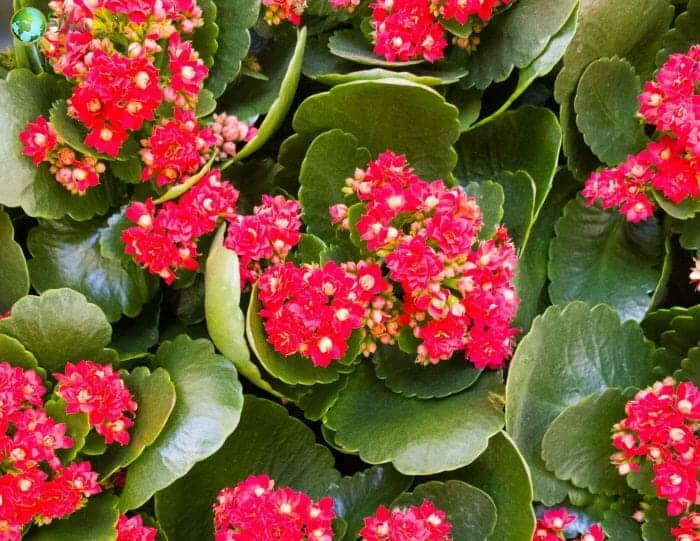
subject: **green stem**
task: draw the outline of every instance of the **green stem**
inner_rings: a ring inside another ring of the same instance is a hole
[[[179,197],[185,193],[209,172],[216,156],[214,155],[202,168],[199,172],[191,177],[183,183],[175,186],[166,191],[162,196],[154,201],[155,204],[160,204]]]

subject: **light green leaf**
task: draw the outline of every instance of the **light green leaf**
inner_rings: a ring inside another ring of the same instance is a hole
[[[120,469],[128,466],[141,455],[145,448],[153,443],[166,425],[175,405],[176,399],[175,387],[167,371],[159,367],[152,372],[148,368],[141,366],[135,369],[129,374],[123,377],[125,383],[138,406],[133,427],[129,430],[130,440],[128,446],[114,445],[109,447],[106,454],[93,459],[94,469],[101,473],[101,479],[105,479]]]
[[[451,536],[455,539],[461,539],[473,541],[486,541],[493,532],[496,521],[496,507],[490,496],[481,490],[461,481],[451,480],[446,482],[431,481],[417,486],[412,493],[402,495],[394,501],[392,507],[405,507],[411,505],[419,506],[426,499],[434,503],[437,508],[445,512],[446,518],[452,525]]]
[[[87,359],[102,361],[106,353],[103,349],[111,340],[111,327],[104,314],[99,307],[88,302],[82,294],[69,289],[48,290],[40,296],[25,296],[13,306],[11,317],[0,320],[0,334],[8,335],[16,339],[34,354],[40,365],[50,373],[61,371],[66,363]]]
[[[644,132],[643,126],[637,115],[639,104],[637,97],[641,91],[641,84],[631,64],[618,57],[597,59],[586,68],[580,79],[574,105],[576,112],[576,123],[585,141],[598,158],[608,165],[613,166],[623,162],[630,154],[634,154],[646,146],[648,140]]]
[[[356,541],[363,526],[363,521],[365,517],[373,516],[380,505],[388,506],[403,492],[409,488],[412,482],[412,478],[399,474],[391,465],[385,466],[375,466],[356,473],[351,477],[345,477],[329,488],[329,494],[334,500],[334,508],[336,515],[342,517],[347,523],[347,532],[339,541]]]
[[[204,339],[194,340],[182,334],[171,342],[162,343],[153,362],[154,366],[167,370],[174,384],[177,398],[174,408],[164,428],[154,442],[144,450],[140,457],[129,466],[129,471],[119,504],[120,510],[134,509],[144,504],[152,495],[186,474],[198,462],[214,454],[238,425],[243,403],[242,389],[235,370],[230,361],[216,354],[211,343]]]
[[[0,208],[0,245],[2,249],[0,253],[0,314],[8,311],[14,303],[29,292],[29,275],[26,261],[21,246],[14,239],[14,230],[12,222],[7,213]]]
[[[356,136],[361,145],[369,150],[373,158],[388,149],[401,154],[406,154],[409,162],[425,180],[448,177],[456,162],[456,155],[452,147],[458,136],[460,129],[458,110],[432,89],[404,80],[387,79],[374,81],[359,81],[335,86],[330,91],[314,95],[303,101],[294,115],[293,128],[300,136],[301,148],[305,149],[308,144],[303,142],[305,137],[313,137],[330,129],[339,128]],[[282,162],[282,148],[279,159],[285,166],[293,164]],[[369,117],[375,118],[376,122],[368,122]]]
[[[663,256],[663,242],[661,229],[657,220],[653,217],[638,224],[630,224],[617,212],[587,206],[579,196],[565,207],[564,214],[556,224],[556,236],[552,241],[550,249],[549,275],[550,279],[549,293],[553,303],[562,304],[574,300],[583,300],[591,304],[606,303],[617,309],[622,319],[642,320],[651,303],[650,297],[660,279]]]
[[[567,407],[553,421],[543,436],[542,445],[542,455],[548,469],[554,472],[559,479],[572,481],[576,486],[590,490],[593,494],[606,494],[611,495],[623,493],[627,486],[624,477],[618,474],[611,462],[611,456],[615,450],[612,445],[611,431],[613,426],[625,417],[625,406],[628,399],[620,388],[610,388],[600,393],[595,393],[584,398],[577,404]]]
[[[129,257],[118,260],[105,258],[102,253],[100,243],[102,236],[115,225],[114,219],[108,221],[96,220],[86,222],[62,221],[43,221],[30,232],[27,243],[33,258],[28,263],[33,286],[40,292],[61,287],[69,287],[85,295],[89,301],[99,305],[110,321],[117,321],[124,314],[133,318],[140,313],[143,306],[152,298],[159,288],[159,278],[138,267]]]
[[[534,499],[549,505],[557,504],[566,497],[570,485],[556,478],[547,470],[541,457],[542,439],[551,422],[568,406],[576,404],[585,396],[613,387],[626,388],[630,386],[643,387],[654,379],[650,359],[652,345],[646,341],[638,324],[629,320],[621,325],[617,312],[604,304],[592,308],[580,301],[563,306],[552,306],[534,320],[530,332],[521,340],[511,363],[506,388],[506,424],[507,430],[527,461],[533,478]]]
[[[458,354],[448,361],[443,361],[435,365],[424,366],[416,362],[416,354],[406,354],[395,346],[380,346],[373,357],[376,376],[383,381],[389,389],[408,398],[418,398],[422,399],[441,398],[460,392],[474,384],[478,379],[482,371],[476,369],[463,355]]]
[[[509,9],[492,20],[479,35],[480,43],[475,52],[470,55],[468,65],[469,73],[464,80],[483,90],[494,81],[498,82],[507,79],[514,67],[525,68],[541,55],[552,38],[566,23],[576,6],[576,0],[519,0]]]
[[[33,354],[25,349],[21,342],[5,334],[0,334],[0,362],[7,362],[11,365],[25,369],[31,369],[37,372],[45,380],[46,374],[42,368],[38,367],[38,363]]]
[[[316,500],[327,493],[329,487],[339,479],[339,474],[333,467],[333,458],[328,449],[316,444],[313,432],[300,421],[289,416],[283,407],[268,401],[247,395],[245,399],[240,424],[217,453],[194,467],[189,474],[156,495],[156,513],[159,521],[170,541],[191,541],[195,539],[211,539],[213,526],[213,506],[218,491],[226,487],[232,487],[249,476],[266,474],[274,480],[277,488],[288,487],[305,492]]]
[[[493,372],[482,375],[474,386],[460,393],[438,400],[423,400],[406,398],[392,392],[376,379],[371,367],[361,364],[348,380],[348,385],[325,416],[323,424],[334,432],[334,441],[349,452],[359,452],[361,459],[370,464],[392,463],[396,469],[407,475],[425,475],[455,469],[471,463],[486,449],[489,438],[503,427],[502,411],[497,396],[502,392],[501,373]]]

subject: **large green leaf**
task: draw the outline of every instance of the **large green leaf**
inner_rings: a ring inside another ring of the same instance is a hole
[[[16,339],[34,354],[40,365],[50,373],[61,371],[66,363],[87,359],[98,361],[105,360],[105,352],[103,348],[110,342],[112,329],[104,314],[99,307],[88,302],[82,294],[69,289],[48,290],[40,296],[25,296],[13,306],[11,317],[0,320],[0,334],[6,334]]]
[[[156,495],[156,511],[159,522],[170,541],[187,541],[212,538],[213,520],[212,508],[219,490],[234,486],[251,475],[268,474],[278,488],[288,487],[306,492],[315,500],[326,494],[329,487],[339,479],[339,474],[333,467],[333,458],[328,449],[316,444],[312,431],[301,422],[289,416],[285,408],[271,402],[248,395],[245,399],[240,424],[217,453],[194,467],[189,474]]]
[[[409,488],[412,482],[412,478],[399,474],[391,465],[377,466],[355,473],[352,477],[345,477],[329,488],[329,494],[334,500],[334,508],[336,515],[343,518],[347,523],[347,532],[339,541],[356,541],[363,526],[363,521],[365,517],[373,516],[380,505],[388,506],[402,493]]]
[[[451,535],[453,539],[476,541],[485,541],[490,538],[496,523],[496,507],[490,496],[481,490],[461,481],[452,480],[445,482],[431,481],[417,486],[412,493],[402,495],[394,501],[393,506],[403,507],[411,505],[420,505],[426,499],[434,503],[435,507],[445,512],[446,518],[452,525]]]
[[[255,24],[260,10],[260,0],[213,0],[217,7],[216,16],[216,22],[219,29],[217,39],[218,47],[214,56],[214,63],[211,67],[204,86],[217,98],[223,93],[227,85],[236,78],[241,67],[241,62],[248,52],[250,44],[250,34],[248,29]]]
[[[618,57],[599,59],[591,63],[582,74],[575,99],[576,123],[586,143],[601,161],[611,166],[621,163],[631,154],[635,154],[645,146],[648,140],[644,132],[643,126],[637,115],[639,104],[637,97],[641,90],[641,84],[631,64],[625,60]]]
[[[664,37],[663,42],[664,48],[658,54],[656,60],[658,65],[663,64],[671,53],[684,53],[688,51],[690,47],[700,42],[700,0],[688,0],[686,10],[675,19],[673,27]]]
[[[0,185],[0,204],[12,207],[21,206],[29,216],[55,219],[68,215],[76,219],[83,220],[100,213],[105,213],[110,205],[112,197],[104,180],[101,186],[90,189],[85,196],[73,195],[57,182],[46,165],[36,167],[28,157],[22,156],[22,145],[19,139],[19,133],[25,129],[27,122],[34,121],[39,114],[47,116],[51,102],[56,96],[53,92],[55,84],[49,75],[43,74],[38,76],[25,69],[17,69],[11,71],[5,80],[0,80],[0,133],[3,143],[0,149],[0,161],[3,165],[4,178]]]
[[[393,391],[410,398],[418,398],[425,399],[445,397],[460,392],[474,384],[482,373],[465,359],[463,355],[455,355],[452,359],[433,365],[424,366],[416,362],[416,355],[403,353],[397,346],[380,346],[374,356],[375,370],[377,377],[383,380],[387,387]]]
[[[465,481],[487,493],[495,503],[497,511],[497,520],[494,531],[489,537],[489,541],[525,541],[531,539],[535,528],[535,516],[531,504],[533,495],[530,474],[525,460],[509,436],[502,431],[491,438],[487,450],[470,465],[452,474],[444,474],[445,477],[451,476]]]
[[[304,148],[304,137],[312,137],[330,129],[339,128],[356,136],[362,146],[367,148],[373,157],[389,148],[397,153],[405,154],[417,173],[427,180],[440,177],[448,177],[456,162],[456,155],[452,147],[459,134],[458,110],[432,89],[404,80],[387,79],[374,81],[359,81],[335,86],[330,91],[313,95],[302,102],[294,116],[292,128],[302,136],[300,145]]]
[[[610,459],[614,451],[611,438],[611,428],[624,417],[627,398],[620,388],[609,388],[602,392],[589,395],[576,404],[566,408],[555,418],[545,433],[542,442],[542,455],[548,469],[554,472],[557,477],[564,480],[571,480],[576,486],[587,489],[596,494],[621,494],[627,487],[624,477],[618,474]]]
[[[136,414],[134,426],[130,429],[130,443],[126,446],[117,445],[109,447],[106,454],[93,459],[94,468],[101,473],[101,479],[107,478],[121,468],[128,466],[142,454],[143,450],[154,442],[164,427],[173,410],[176,400],[175,388],[167,371],[161,368],[156,369],[152,373],[148,368],[140,366],[124,377],[127,388],[133,395],[138,407]]]
[[[340,203],[348,204],[355,201],[345,197],[342,192],[346,179],[353,176],[356,168],[365,168],[372,157],[365,148],[360,148],[356,136],[335,128],[316,137],[309,148],[302,164],[299,179],[301,186],[299,192],[299,199],[304,209],[303,219],[307,227],[307,231],[317,236],[327,243],[346,246],[350,243],[347,234],[338,235],[337,227],[332,224],[328,207]]]
[[[254,138],[228,162],[238,161],[251,155],[262,147],[279,129],[291,108],[300,78],[307,32],[305,26],[297,33],[297,41],[292,58],[289,63],[277,97],[270,107]],[[226,167],[225,163],[222,168]]]
[[[591,308],[581,301],[562,306],[553,306],[534,320],[530,331],[519,344],[510,367],[506,388],[506,428],[528,463],[533,477],[534,499],[552,506],[566,497],[570,485],[557,479],[547,470],[541,457],[542,438],[551,422],[568,406],[576,404],[587,395],[613,387],[625,388],[630,386],[643,387],[653,380],[650,358],[652,345],[646,341],[639,325],[631,320],[621,324],[617,313],[605,304]]]
[[[527,172],[535,182],[536,188],[534,213],[536,217],[550,190],[557,165],[562,135],[556,116],[549,110],[541,107],[525,106],[514,111],[510,111],[485,124],[463,134],[456,146],[460,158],[454,174],[464,183],[486,180],[496,180],[503,171],[515,172],[521,170]]]
[[[139,267],[131,259],[121,260],[109,259],[102,255],[100,241],[104,231],[114,227],[114,221],[95,220],[86,222],[75,222],[71,220],[58,221],[43,221],[29,233],[27,245],[33,257],[28,263],[33,286],[40,292],[60,287],[69,287],[85,295],[89,301],[99,305],[110,321],[116,321],[124,314],[130,317],[137,316],[145,304],[154,296],[160,284],[158,278]]]
[[[2,249],[0,253],[0,314],[8,311],[14,303],[29,292],[29,277],[27,265],[21,246],[14,239],[14,230],[10,216],[0,208],[0,245]]]
[[[469,58],[468,64],[469,72],[465,80],[479,88],[485,88],[495,81],[502,81],[508,78],[514,67],[525,68],[541,55],[552,38],[566,23],[576,6],[576,0],[519,0],[510,9],[494,18],[479,35],[480,40],[478,48]]]
[[[23,539],[30,541],[75,541],[80,540],[101,541],[114,541],[116,536],[116,526],[119,516],[117,508],[117,498],[110,494],[103,494],[90,497],[86,506],[64,519],[53,521],[50,525],[32,529]]]
[[[33,354],[25,349],[21,342],[5,334],[0,334],[0,362],[8,362],[10,365],[19,367],[26,370],[29,369],[35,370],[40,376],[45,377],[46,375],[44,370],[38,367],[38,363]]]
[[[176,403],[165,426],[155,441],[143,451],[140,457],[129,466],[127,478],[120,500],[121,511],[139,507],[155,493],[186,474],[194,464],[214,454],[238,425],[243,403],[242,389],[235,370],[230,361],[216,354],[211,343],[204,339],[194,340],[185,335],[181,335],[171,342],[164,342],[160,347],[153,362],[154,366],[167,370],[175,386]]]
[[[489,438],[503,427],[503,418],[498,396],[502,392],[501,375],[496,372],[483,374],[476,384],[461,393],[441,399],[426,400],[410,399],[394,393],[381,383],[367,364],[363,364],[348,378],[348,385],[325,416],[324,425],[334,431],[335,443],[349,451],[358,452],[363,460],[371,464],[390,462],[401,472],[408,475],[422,475],[455,469],[469,464],[486,449]]]
[[[315,366],[310,359],[299,354],[284,356],[277,352],[268,341],[259,312],[261,307],[257,292],[257,288],[253,288],[248,308],[246,332],[250,347],[266,371],[274,377],[289,385],[312,385],[318,383],[331,383],[338,380],[341,373],[347,373],[354,369],[353,365],[360,353],[360,338],[357,330],[351,337],[346,355],[342,359],[335,361],[328,367]]]
[[[516,172],[504,171],[497,176],[497,180],[504,190],[504,209],[503,222],[507,227],[509,235],[513,241],[519,254],[525,250],[534,222],[536,187],[533,178],[526,172],[521,170]]]
[[[648,309],[651,301],[650,297],[660,279],[663,256],[663,243],[660,225],[654,217],[638,224],[629,224],[619,212],[602,210],[596,207],[588,207],[580,197],[566,205],[562,218],[556,223],[556,236],[552,241],[550,251],[549,274],[550,280],[549,293],[553,303],[561,304],[574,300],[583,300],[592,304],[601,302],[609,304],[618,310],[622,319],[641,320]]]
[[[517,268],[515,282],[517,291],[520,298],[520,303],[514,325],[527,333],[534,317],[543,311],[550,304],[547,291],[547,271],[550,241],[554,236],[555,223],[560,217],[567,202],[580,188],[567,169],[561,169],[555,176],[552,189],[537,219],[534,223],[528,243],[525,249],[521,251]]]

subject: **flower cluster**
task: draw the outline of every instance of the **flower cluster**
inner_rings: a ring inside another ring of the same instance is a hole
[[[332,361],[343,358],[349,347],[348,343],[353,332],[361,328],[369,317],[372,300],[386,290],[389,285],[382,279],[379,265],[364,263],[349,269],[330,261],[322,267],[307,265],[298,267],[291,263],[274,265],[262,273],[258,283],[258,293],[262,308],[260,312],[268,340],[278,352],[285,356],[299,354],[310,359],[315,366],[327,367]]]
[[[261,271],[263,263],[279,264],[284,262],[291,249],[299,243],[301,223],[300,215],[301,209],[299,202],[295,200],[287,200],[280,195],[276,196],[262,195],[262,204],[255,207],[252,215],[238,215],[230,222],[224,246],[237,253],[240,261],[241,284],[251,284],[256,282]]]
[[[225,113],[213,114],[213,120],[209,126],[214,142],[213,148],[209,150],[214,154],[217,161],[222,161],[235,156],[237,152],[237,143],[248,142],[252,140],[258,133],[258,129],[247,124],[239,120],[236,116]],[[207,160],[211,157],[205,153],[205,159]]]
[[[197,240],[202,236],[213,232],[220,217],[231,220],[235,217],[238,192],[231,184],[221,181],[220,170],[214,170],[199,181],[176,202],[167,201],[159,209],[151,199],[141,202],[132,203],[126,210],[126,217],[137,225],[126,229],[122,234],[126,254],[134,256],[136,262],[154,274],[159,275],[170,285],[175,279],[177,269],[196,270],[198,266]]]
[[[137,404],[118,373],[114,372],[111,365],[104,365],[83,359],[76,364],[66,363],[64,374],[54,374],[58,384],[56,392],[67,404],[67,414],[87,413],[89,423],[105,440],[107,444],[117,442],[122,445],[127,445],[130,440],[128,431],[133,425],[133,418],[137,408]]]
[[[654,81],[647,82],[639,98],[641,116],[662,134],[658,141],[649,143],[646,148],[637,154],[629,156],[624,163],[616,167],[594,172],[586,182],[583,194],[589,205],[599,200],[603,208],[619,207],[621,213],[631,222],[643,221],[652,215],[655,207],[650,196],[652,190],[656,190],[673,203],[678,204],[687,199],[697,199],[700,195],[700,186],[697,179],[700,174],[700,94],[697,87],[700,82],[700,45],[695,45],[685,54],[673,54],[658,72]]]
[[[372,33],[375,53],[391,61],[408,61],[421,58],[431,62],[442,59],[447,45],[446,32],[443,21],[454,20],[462,26],[471,20],[480,27],[492,18],[495,9],[502,5],[510,4],[511,0],[377,0],[370,5]],[[342,8],[352,12],[360,3],[356,0],[329,0],[333,8]]]
[[[0,538],[13,541],[21,539],[23,528],[34,521],[42,525],[71,514],[83,505],[86,498],[101,491],[97,481],[97,473],[92,471],[89,462],[74,463],[64,466],[56,455],[57,450],[73,448],[73,441],[66,433],[66,424],[57,422],[47,415],[43,399],[46,390],[41,379],[35,371],[12,366],[5,362],[0,362]]]
[[[649,388],[640,391],[625,407],[627,417],[613,427],[613,445],[618,451],[611,458],[621,475],[639,470],[641,461],[645,460],[651,463],[654,476],[653,480],[657,496],[667,501],[667,514],[673,516],[688,513],[692,506],[700,504],[698,476],[700,469],[700,440],[696,435],[700,414],[700,391],[692,382],[682,382],[676,385],[672,378],[667,378]],[[686,519],[680,528],[690,523]]]
[[[274,489],[274,482],[266,475],[249,477],[233,488],[225,488],[219,492],[214,510],[215,541],[251,541],[259,539],[279,539],[301,541],[329,541],[333,540],[332,521],[335,517],[333,510],[333,500],[328,497],[321,498],[318,502],[314,502],[307,494],[287,488]]]
[[[92,156],[83,156],[67,146],[63,140],[55,131],[49,122],[42,116],[38,116],[34,122],[28,123],[25,130],[20,133],[20,139],[24,147],[23,154],[32,158],[33,163],[37,166],[46,161],[50,167],[50,171],[55,177],[57,181],[73,194],[83,195],[91,187],[99,185],[99,175],[105,171],[105,165]]]
[[[389,279],[399,285],[403,296],[401,323],[410,327],[415,337],[421,342],[418,348],[418,361],[425,363],[435,363],[449,359],[458,351],[464,350],[468,359],[478,368],[500,368],[512,351],[514,335],[518,332],[509,326],[516,313],[519,301],[512,283],[517,263],[514,247],[502,226],[490,240],[478,240],[483,224],[481,211],[475,200],[458,188],[447,188],[441,180],[426,182],[420,179],[408,165],[406,158],[387,151],[347,181],[346,193],[353,194],[365,205],[364,212],[354,226],[369,250],[385,262]],[[347,227],[345,205],[331,207],[331,218],[342,227]]]
[[[299,26],[301,23],[301,16],[306,8],[307,4],[306,0],[261,0],[265,10],[263,17],[266,22],[271,25],[278,25],[282,22],[288,20],[292,25]]]
[[[564,507],[559,509],[553,509],[544,513],[543,517],[537,520],[533,541],[561,541],[566,539],[564,532],[568,525],[576,519],[576,515],[570,515]],[[599,524],[594,524],[590,529],[579,537],[576,541],[604,541],[605,537],[604,533]]]
[[[700,537],[700,513],[690,513],[680,519],[679,527],[671,530],[671,534],[676,537],[676,541],[697,541]]]
[[[121,514],[116,527],[117,533],[117,537],[115,541],[155,541],[158,531],[157,529],[143,525],[142,517],[139,515],[135,515],[129,518],[125,515]]]
[[[395,508],[391,510],[384,506],[380,506],[375,515],[364,519],[364,526],[359,535],[363,541],[399,541],[410,540],[433,541],[452,541],[451,534],[452,526],[444,512],[436,508],[430,500],[424,500],[420,506],[412,506],[404,508]]]

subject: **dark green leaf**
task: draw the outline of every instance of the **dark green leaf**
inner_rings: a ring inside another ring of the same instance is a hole
[[[74,541],[78,540],[103,541],[114,541],[116,536],[116,525],[119,517],[119,513],[116,507],[118,500],[111,494],[101,494],[89,498],[87,505],[82,509],[61,520],[56,520],[47,526],[32,529],[24,538],[28,541]]]
[[[66,363],[87,359],[98,361],[105,359],[104,347],[111,341],[111,327],[104,314],[99,307],[88,302],[82,294],[68,289],[49,290],[40,296],[25,296],[13,306],[11,317],[0,320],[0,334],[6,334],[16,339],[35,355],[40,365],[50,373],[61,371]]]
[[[680,233],[679,242],[682,247],[687,250],[694,251],[700,250],[700,214],[690,219],[681,221],[675,224],[677,233]]]
[[[219,27],[217,23],[217,3],[213,0],[197,0],[197,3],[202,10],[202,18],[204,24],[195,30],[192,37],[192,42],[200,57],[208,67],[212,67],[214,62],[214,56],[216,53],[219,45],[217,40],[219,33]]]
[[[657,65],[663,64],[671,53],[685,53],[694,45],[700,42],[700,0],[689,0],[685,11],[676,18],[672,29],[664,36],[663,43],[664,48],[659,51],[656,58]]]
[[[626,487],[625,478],[618,474],[611,462],[611,456],[615,450],[612,446],[611,427],[625,417],[625,406],[628,399],[620,388],[610,388],[600,393],[595,393],[584,398],[577,404],[567,407],[553,421],[543,436],[542,445],[542,456],[547,466],[559,479],[572,481],[576,486],[587,489],[596,494],[621,494]]]
[[[631,64],[618,57],[600,59],[591,63],[582,74],[575,99],[576,123],[585,141],[600,160],[608,165],[613,166],[622,162],[631,154],[635,154],[644,147],[648,141],[641,122],[637,116],[639,105],[637,97],[641,91],[641,84]]]
[[[22,368],[26,370],[30,369],[34,370],[43,378],[47,377],[45,371],[38,367],[38,363],[33,354],[25,349],[21,342],[5,334],[0,334],[0,362],[8,362],[10,365]]]
[[[65,401],[59,398],[53,398],[45,403],[46,414],[59,423],[64,423],[66,426],[66,433],[73,441],[73,448],[59,450],[57,454],[63,464],[66,465],[73,461],[78,453],[82,451],[91,428],[87,413],[67,414]],[[104,445],[104,440],[100,438]]]
[[[416,362],[416,354],[411,355],[404,353],[395,346],[380,346],[374,356],[375,372],[378,378],[384,381],[387,387],[393,391],[409,398],[418,398],[422,399],[441,398],[460,392],[474,384],[482,373],[461,355],[455,355],[452,359],[433,365],[424,366]]]
[[[120,469],[128,466],[141,455],[145,448],[153,443],[166,425],[175,405],[176,399],[175,388],[167,371],[160,367],[152,372],[146,367],[138,367],[123,378],[127,387],[132,394],[138,406],[134,425],[129,431],[130,441],[127,446],[114,445],[110,446],[106,454],[93,460],[94,468],[101,473],[101,479],[105,479]]]
[[[339,474],[333,467],[333,458],[328,449],[316,444],[312,431],[297,419],[291,418],[283,407],[263,399],[246,396],[240,424],[217,453],[194,467],[189,474],[156,495],[156,510],[158,519],[170,541],[191,541],[195,539],[211,539],[213,526],[213,507],[218,491],[225,487],[232,487],[250,475],[268,474],[278,488],[288,487],[306,492],[315,500],[326,494],[329,487],[339,479]]]
[[[423,475],[455,469],[471,463],[486,449],[489,438],[503,427],[502,411],[496,396],[502,392],[501,375],[496,372],[485,373],[469,390],[441,399],[430,400],[408,399],[392,392],[376,379],[371,367],[361,364],[348,380],[348,385],[325,416],[323,424],[334,432],[334,441],[341,447],[352,452],[359,452],[360,457],[370,465],[391,462],[401,472],[408,475]]]
[[[153,346],[158,343],[161,311],[162,295],[157,295],[151,302],[147,304],[136,318],[123,318],[117,323],[113,325],[113,337],[109,347],[118,351],[121,359],[131,359],[146,352]]]
[[[341,541],[356,541],[363,526],[363,521],[365,517],[373,516],[380,505],[388,506],[402,493],[410,487],[413,478],[401,475],[391,465],[377,466],[355,473],[352,477],[345,477],[330,487],[329,494],[334,500],[334,508],[336,515],[342,517],[347,523],[347,533],[338,539]]]
[[[509,234],[520,254],[526,247],[534,220],[534,211],[536,192],[536,188],[533,178],[526,172],[521,170],[516,172],[505,171],[500,173],[496,179],[503,189],[505,197],[503,223],[507,226]]]
[[[452,480],[444,483],[436,481],[428,482],[417,486],[412,493],[403,495],[396,499],[392,506],[404,507],[411,505],[420,505],[426,499],[434,503],[437,508],[445,512],[446,518],[452,525],[451,536],[455,539],[474,541],[485,541],[490,538],[496,524],[496,507],[490,496],[481,490],[461,481]]]
[[[483,226],[479,236],[482,240],[492,238],[503,218],[504,193],[503,188],[500,184],[487,180],[479,182],[471,182],[464,187],[465,192],[475,198],[481,209],[483,214]]]
[[[143,306],[154,296],[159,286],[159,278],[138,267],[132,260],[118,260],[105,258],[101,253],[100,237],[116,224],[111,218],[109,222],[102,220],[83,222],[65,221],[43,221],[29,233],[27,245],[33,257],[28,263],[33,286],[40,292],[59,287],[69,287],[85,295],[89,301],[99,305],[110,321],[117,321],[124,314],[133,318],[140,313]]]
[[[338,381],[327,384],[318,384],[314,386],[300,398],[297,405],[302,409],[306,418],[313,421],[319,421],[336,401],[341,391],[344,390],[347,384],[347,377],[343,376]]]
[[[14,303],[29,292],[29,276],[27,266],[21,246],[14,239],[14,230],[11,219],[0,207],[0,245],[2,249],[0,253],[0,314],[8,311]]]
[[[581,301],[562,306],[553,306],[534,320],[530,331],[519,344],[510,367],[506,390],[506,427],[528,463],[532,474],[535,499],[552,506],[565,498],[570,485],[557,479],[547,470],[541,457],[542,438],[550,424],[566,407],[577,403],[586,396],[613,387],[626,388],[630,386],[643,387],[654,380],[650,359],[652,345],[646,341],[638,324],[629,320],[621,325],[618,314],[605,304],[591,308]]]
[[[566,23],[576,6],[575,0],[519,0],[510,9],[494,18],[479,35],[480,41],[478,48],[470,57],[468,64],[469,72],[465,80],[483,90],[493,82],[507,79],[514,67],[525,68],[541,55],[552,38]]]
[[[186,474],[194,464],[214,454],[238,425],[243,402],[242,390],[235,369],[229,360],[216,354],[211,343],[205,339],[193,340],[182,334],[171,342],[164,342],[160,347],[153,362],[154,366],[166,369],[175,386],[177,400],[165,426],[157,438],[130,466],[126,482],[120,500],[121,511],[138,508],[155,493]]]
[[[551,242],[549,269],[550,284],[549,293],[553,303],[562,304],[574,300],[583,300],[591,304],[606,303],[617,309],[622,319],[641,320],[648,309],[651,301],[650,297],[660,279],[663,256],[663,242],[659,222],[653,217],[638,224],[629,224],[619,212],[603,211],[596,207],[588,207],[580,197],[565,206],[563,217],[556,223],[556,236]]]

